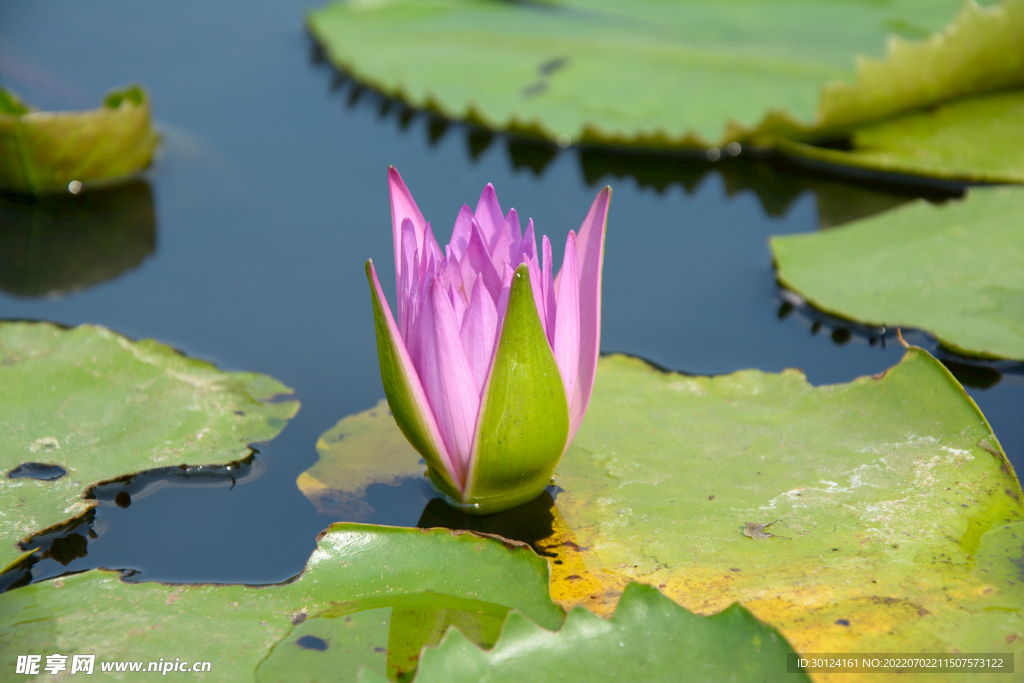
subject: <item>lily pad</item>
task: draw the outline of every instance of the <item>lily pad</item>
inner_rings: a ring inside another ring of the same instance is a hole
[[[455,683],[541,680],[578,681],[612,680],[656,682],[745,682],[779,680],[791,647],[770,628],[761,623],[737,604],[712,617],[700,617],[684,610],[653,588],[633,583],[625,591],[613,617],[607,621],[581,608],[573,609],[560,632],[548,633],[516,613],[510,614],[496,647],[486,652],[457,631],[452,631],[438,648],[424,650],[416,683],[446,682]],[[366,671],[360,677],[361,683],[383,683],[384,679]],[[803,672],[785,676],[795,681],[811,681]]]
[[[78,112],[34,112],[11,93],[0,90],[0,187],[16,192],[35,194],[67,192],[72,180],[84,184],[120,179],[140,171],[150,164],[158,137],[151,124],[148,98],[139,85],[109,92],[100,108]]]
[[[403,479],[421,475],[426,471],[422,460],[397,427],[386,400],[382,399],[376,406],[366,411],[344,418],[319,438],[316,445],[319,457],[316,463],[299,475],[296,485],[322,514],[351,514],[358,511],[367,487],[373,484],[398,485]]]
[[[470,621],[472,615],[493,616],[514,608],[547,629],[559,628],[565,614],[547,598],[547,565],[526,547],[465,533],[336,523],[325,533],[299,579],[279,586],[174,586],[152,583],[131,584],[120,581],[116,573],[99,570],[19,588],[0,595],[0,651],[7,662],[17,654],[96,654],[96,671],[107,660],[143,661],[143,668],[171,653],[212,665],[206,676],[191,674],[198,680],[233,681],[294,681],[299,670],[304,681],[355,680],[358,666],[369,666],[385,674],[390,640],[408,640],[399,650],[408,652],[417,633],[429,640],[430,633],[394,614],[399,611],[446,609],[468,615],[454,620]],[[197,624],[214,624],[197,639]],[[342,662],[347,669],[330,668]]]
[[[1014,188],[974,188],[965,199],[935,206],[922,201],[830,231],[771,238],[779,282],[828,313],[874,326],[922,328],[935,335],[943,345],[963,355],[1024,360],[1024,191]]]
[[[1022,634],[1024,583],[1011,580],[1006,569],[1022,548],[991,536],[1024,520],[1021,487],[987,422],[951,374],[925,351],[911,346],[900,364],[881,375],[834,386],[812,387],[798,370],[774,374],[748,370],[708,379],[658,371],[638,360],[617,356],[603,358],[586,420],[559,468],[558,508],[573,542],[547,548],[586,566],[581,577],[602,589],[572,592],[568,576],[559,602],[601,607],[633,580],[652,585],[697,614],[714,614],[736,601],[776,629],[800,652],[998,652]],[[981,556],[993,568],[983,579],[974,571]]]
[[[567,610],[579,605],[608,618],[629,582],[649,584],[697,615],[717,614],[736,601],[787,639],[800,652],[1001,651],[1024,635],[1024,583],[1017,574],[1024,549],[1018,539],[1024,519],[1024,493],[989,424],[954,377],[924,350],[910,347],[901,363],[886,373],[835,386],[812,387],[796,369],[775,374],[749,370],[712,378],[661,372],[639,360],[620,356],[602,357],[588,414],[556,474],[557,505],[542,499],[499,516],[468,520],[476,528],[516,536],[515,518],[530,519],[536,533],[520,536],[551,562],[550,596]],[[458,512],[432,500],[419,524],[459,525]],[[376,428],[399,433],[393,422],[379,421]]]
[[[775,141],[780,150],[794,156],[809,159],[827,167],[852,167],[876,171],[980,182],[1024,183],[1024,93],[1023,89],[962,99],[857,129],[850,135],[850,150],[831,149],[788,140]]]
[[[53,195],[41,196],[0,194],[0,289],[18,297],[53,297],[78,291],[115,277],[139,265],[154,252],[156,244],[156,223],[151,188],[145,181],[131,181],[111,187],[101,188],[75,195]]]
[[[967,3],[951,25],[960,1],[899,0],[886,3],[759,2],[570,0],[562,2],[503,3],[474,0],[360,0],[333,3],[308,15],[308,26],[334,64],[358,79],[417,108],[433,109],[447,117],[560,141],[658,147],[701,147],[747,141],[769,146],[775,137],[807,139],[949,100],[1024,84],[1024,0],[1011,0],[991,9]],[[891,37],[886,58],[874,59],[892,33],[911,38]]]
[[[0,504],[0,568],[21,555],[16,542],[87,512],[95,503],[83,497],[93,485],[148,469],[167,466],[221,464],[241,459],[251,453],[248,444],[273,439],[298,410],[298,401],[267,402],[272,398],[292,391],[267,375],[221,371],[206,362],[188,358],[153,340],[132,341],[101,327],[86,325],[66,330],[51,324],[4,322],[0,324]],[[7,476],[11,471],[28,462],[59,466],[67,473],[54,480]]]

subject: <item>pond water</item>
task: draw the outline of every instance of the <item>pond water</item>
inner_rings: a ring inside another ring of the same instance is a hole
[[[664,368],[699,374],[800,367],[814,384],[844,382],[894,366],[902,355],[893,333],[858,328],[788,303],[776,286],[767,236],[816,230],[924,195],[939,201],[943,194],[905,186],[844,182],[791,168],[776,160],[740,157],[713,164],[694,157],[644,157],[593,149],[559,149],[445,123],[364,90],[321,62],[302,25],[307,3],[69,2],[0,3],[0,81],[42,109],[94,108],[108,89],[132,82],[146,85],[164,139],[158,161],[141,181],[102,193],[42,201],[0,195],[0,318],[100,324],[134,338],[151,337],[225,369],[266,372],[294,389],[302,409],[277,439],[257,446],[257,457],[233,470],[205,470],[188,477],[157,472],[96,492],[100,503],[76,545],[60,534],[60,553],[31,567],[31,581],[100,566],[132,571],[133,581],[274,583],[300,572],[322,529],[337,519],[319,514],[295,486],[296,477],[316,461],[315,440],[342,417],[371,407],[382,397],[369,296],[363,265],[372,256],[391,302],[395,301],[386,168],[397,166],[440,238],[446,238],[461,204],[474,204],[485,182],[494,182],[501,205],[533,218],[540,232],[560,237],[579,225],[596,192],[607,183],[614,188],[606,245],[602,349],[639,355]],[[1024,371],[1019,363],[976,363],[942,354],[929,337],[913,330],[904,336],[946,360],[984,411],[1018,470],[1024,465]],[[372,522],[402,525],[431,524],[446,516],[423,481],[408,480],[398,487],[376,485],[367,492]]]

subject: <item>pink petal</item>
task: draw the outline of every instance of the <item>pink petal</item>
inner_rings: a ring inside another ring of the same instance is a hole
[[[482,276],[478,276],[472,292],[471,302],[463,321],[460,336],[479,394],[482,393],[494,354],[498,324],[498,315],[494,302],[484,284]]]
[[[458,262],[451,253],[450,246],[447,244],[445,248],[447,253],[446,257],[442,260],[441,265],[438,270],[438,276],[441,280],[446,291],[450,288],[458,298],[462,300],[464,309],[468,304],[468,294],[465,290],[461,268]]]
[[[516,264],[524,262],[529,259],[537,256],[537,250],[533,223],[532,219],[529,219],[527,229],[521,242],[520,247],[513,262]]]
[[[461,330],[464,324],[465,315],[467,311],[467,307],[461,292],[456,292],[452,285],[447,285],[446,289],[449,300],[452,305],[456,324]],[[443,280],[442,281],[442,286],[445,286]]]
[[[402,221],[400,259],[396,264],[396,270],[398,274],[397,306],[398,318],[397,322],[404,339],[408,340],[409,319],[411,315],[410,308],[414,291],[418,289],[420,283],[415,281],[417,267],[418,245],[415,228],[411,220],[407,218]]]
[[[572,400],[570,404],[570,440],[575,434],[589,403],[595,377],[600,347],[601,295],[601,283],[604,243],[611,188],[607,186],[597,195],[577,235],[577,251],[579,266],[580,340],[579,370]]]
[[[497,299],[501,285],[501,280],[486,248],[485,238],[479,225],[474,221],[469,245],[460,265],[462,269],[463,283],[474,283],[478,274],[483,276],[485,285],[493,300]]]
[[[414,405],[420,407],[419,416],[427,427],[427,433],[423,436],[438,454],[450,480],[462,487],[465,481],[464,476],[460,478],[454,462],[445,444],[433,412],[429,409],[430,405],[416,369],[401,337],[389,306],[381,287],[371,259],[369,263],[374,294],[383,311],[387,336],[396,350],[400,369],[411,390],[411,400]]]
[[[422,236],[421,257],[425,267],[428,262],[432,261],[437,269],[439,268],[444,258],[440,248],[433,235],[430,223],[427,222]]]
[[[483,190],[474,213],[475,217],[481,228],[484,235],[488,253],[492,251],[500,231],[504,224],[504,218],[492,184],[488,183]]]
[[[542,253],[543,257],[541,278],[542,298],[546,315],[542,320],[548,335],[549,344],[554,345],[554,338],[556,310],[555,290],[552,277],[552,253],[550,241],[547,236],[542,235]]]
[[[505,222],[512,231],[513,241],[513,247],[511,252],[510,259],[514,261],[515,257],[518,253],[522,239],[522,233],[519,220],[518,215],[515,209],[511,208],[505,218]]]
[[[498,234],[490,251],[490,256],[496,272],[501,272],[504,264],[509,262],[514,258],[515,252],[519,249],[513,250],[514,238],[510,226],[503,222],[502,226]]]
[[[415,228],[417,246],[421,245],[426,222],[397,170],[392,165],[388,171],[388,177],[392,219],[396,269],[396,285],[401,285],[401,253],[402,227],[404,219],[409,219]]]
[[[547,324],[548,317],[541,284],[542,276],[541,268],[536,258],[524,260],[528,267],[534,301],[542,327],[546,336],[549,340],[552,338],[549,332]]]
[[[456,219],[454,226],[450,244],[452,251],[456,256],[456,260],[461,261],[468,247],[472,230],[473,213],[468,205],[463,205]]]
[[[440,282],[433,280],[429,285],[420,323],[421,357],[417,370],[446,447],[457,469],[459,481],[464,482],[471,458],[474,433],[479,410],[480,396],[462,345],[453,310]]]
[[[580,340],[579,278],[576,237],[574,231],[570,231],[567,238],[557,297],[557,311],[555,320],[552,346],[556,362],[564,383],[567,399],[571,407],[579,372]],[[582,419],[582,413],[574,417],[570,410],[569,445]]]
[[[496,307],[499,323],[499,328],[503,324],[508,302],[512,280],[514,276],[514,270],[510,264],[506,264],[504,270],[498,301]]]

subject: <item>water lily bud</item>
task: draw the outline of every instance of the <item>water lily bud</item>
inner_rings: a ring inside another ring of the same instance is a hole
[[[515,208],[503,215],[492,186],[485,186],[475,211],[464,205],[456,219],[450,243],[442,251],[397,170],[389,169],[398,302],[394,316],[383,294],[372,261],[367,262],[382,379],[390,409],[403,433],[425,460],[431,481],[453,504],[478,515],[498,512],[532,500],[547,487],[555,468],[577,432],[591,396],[599,353],[603,249],[610,188],[600,191],[577,234],[569,231],[561,271],[553,278],[550,241],[543,235],[538,248],[532,218],[523,233]]]

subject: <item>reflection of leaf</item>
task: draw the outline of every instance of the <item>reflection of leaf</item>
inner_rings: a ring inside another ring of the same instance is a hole
[[[361,499],[370,484],[396,484],[405,478],[422,475],[425,468],[419,455],[410,445],[395,423],[386,401],[382,399],[374,408],[344,418],[320,437],[316,445],[319,457],[316,463],[298,476],[297,485],[322,514],[359,514]]]
[[[297,401],[267,403],[268,398],[291,391],[271,378],[251,373],[223,372],[206,362],[190,359],[152,340],[131,341],[101,327],[85,326],[65,330],[49,324],[4,322],[0,324],[0,467],[0,568],[20,555],[15,542],[87,511],[94,503],[82,496],[94,484],[146,469],[184,464],[218,464],[240,459],[250,453],[247,444],[274,438],[298,409]],[[6,477],[6,473],[26,461],[60,465],[68,474],[52,481]]]
[[[0,288],[17,296],[52,296],[80,290],[115,277],[137,266],[154,251],[156,242],[156,225],[150,186],[142,181],[130,182],[75,195],[33,197],[25,195],[0,194]]]
[[[66,192],[70,182],[76,180],[86,184],[120,178],[134,173],[149,165],[158,138],[150,122],[149,102],[143,90],[138,85],[110,92],[100,108],[79,112],[37,112],[19,108],[9,92],[0,96],[0,186],[18,192],[38,194],[50,192]]]
[[[547,633],[516,613],[510,615],[494,648],[486,653],[457,631],[452,631],[438,649],[424,650],[416,683],[444,682],[449,683],[486,681],[495,683],[532,680],[587,681],[641,680],[647,683],[686,681],[703,682],[780,680],[787,654],[794,650],[770,628],[757,621],[745,608],[735,605],[712,617],[699,617],[683,609],[650,587],[634,584],[627,588],[613,617],[608,621],[579,608],[571,612],[560,632]],[[379,682],[383,679],[366,672],[359,678],[362,683]],[[810,681],[803,672],[785,675],[786,680]]]
[[[736,601],[776,629],[800,652],[951,651],[1002,651],[1007,635],[1019,632],[1022,612],[991,609],[1024,596],[1024,584],[992,578],[988,593],[971,570],[987,531],[1022,521],[1021,487],[982,414],[945,368],[921,349],[910,348],[901,363],[881,376],[815,389],[796,371],[771,374],[748,370],[709,379],[659,372],[637,360],[612,355],[601,360],[588,415],[558,469],[558,509],[575,536],[575,547],[561,546],[556,561],[575,556],[604,590],[577,598],[576,605],[606,604],[631,580],[656,586],[683,606],[700,614],[714,614]],[[737,532],[751,520],[785,520],[787,540],[754,541]],[[985,440],[996,454],[979,445]]]
[[[384,1],[334,3],[309,15],[309,29],[325,48],[329,60],[355,77],[420,109],[435,109],[451,119],[466,119],[497,130],[514,130],[555,140],[565,134],[574,142],[600,142],[650,147],[723,145],[731,141],[769,143],[774,136],[804,139],[951,99],[1024,84],[1024,1],[1008,0],[1001,7],[980,9],[970,2],[946,30],[916,44],[895,38],[886,59],[853,61],[856,55],[876,55],[892,28],[926,34],[939,30],[961,2],[824,3],[794,0],[782,3],[572,0],[556,3],[485,3],[472,0]]]
[[[740,157],[717,163],[682,155],[644,153],[610,149],[592,148],[580,150],[579,158],[585,180],[592,187],[605,185],[611,177],[633,180],[642,187],[652,187],[660,193],[677,184],[692,194],[719,176],[729,198],[750,192],[757,196],[765,212],[771,216],[784,216],[798,199],[809,194],[816,198],[820,227],[831,227],[889,209],[924,195],[945,198],[954,193],[918,188],[901,188],[897,185],[877,183],[873,184],[843,182],[835,177],[804,169],[782,158]]]
[[[1024,360],[1024,232],[1021,217],[1024,213],[1024,190],[1013,188],[975,188],[964,201],[951,201],[940,206],[918,203],[830,231],[772,238],[779,281],[786,287],[798,292],[816,307],[829,313],[873,325],[915,327],[930,331],[945,346],[961,354]]]
[[[173,651],[212,665],[206,680],[252,682],[282,680],[295,682],[298,670],[287,665],[301,663],[302,680],[354,680],[358,666],[369,666],[383,675],[386,669],[393,610],[448,609],[494,617],[513,607],[544,628],[555,629],[562,623],[563,613],[547,597],[547,569],[544,562],[526,548],[468,534],[352,524],[335,524],[323,534],[303,573],[297,580],[277,586],[170,586],[156,583],[126,584],[110,571],[91,571],[19,588],[0,595],[0,650],[7,659],[24,652],[96,653],[99,660],[155,661]],[[411,648],[418,628],[400,620],[409,633],[394,633],[396,638],[409,637],[405,651]],[[197,624],[210,624],[197,639]],[[453,616],[456,622],[469,624],[472,618]]]
[[[939,178],[992,182],[1024,182],[1024,93],[1023,89],[954,101],[923,112],[916,112],[853,130],[850,151],[823,148],[792,141],[779,140],[777,144],[784,152],[830,166],[863,168],[878,171],[920,175]]]

